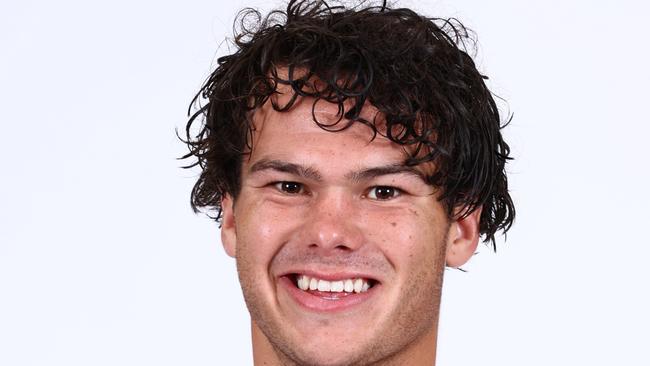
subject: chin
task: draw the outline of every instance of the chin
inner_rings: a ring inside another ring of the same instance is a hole
[[[362,364],[366,364],[371,361],[366,353],[359,349],[345,349],[341,347],[324,347],[316,345],[316,347],[312,347],[296,349],[292,352],[288,354],[288,358],[300,365],[327,366],[346,366]]]
[[[275,326],[266,322],[257,323],[261,332],[269,343],[271,343],[275,354],[287,365],[339,366],[364,365],[376,361],[377,357],[382,358],[377,347],[372,347],[373,342],[368,340],[368,329],[364,331],[353,329],[332,328],[329,320],[322,320],[322,327],[315,327],[310,331],[304,329],[289,331],[285,328]],[[360,335],[365,335],[363,343],[359,341]],[[344,336],[352,333],[357,334],[356,336]]]

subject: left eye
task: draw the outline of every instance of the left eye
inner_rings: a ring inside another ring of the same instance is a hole
[[[374,200],[387,200],[395,198],[399,196],[401,192],[398,188],[387,186],[377,186],[372,188],[367,192],[367,197]]]
[[[286,181],[282,181],[284,182],[277,182],[274,184],[276,189],[285,193],[290,194],[299,194],[303,192],[304,188],[302,184],[301,183]]]

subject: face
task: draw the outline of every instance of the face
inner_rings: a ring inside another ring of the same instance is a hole
[[[240,281],[253,324],[255,358],[270,350],[281,360],[313,365],[364,364],[383,360],[414,359],[425,350],[434,349],[444,262],[461,263],[473,253],[471,242],[477,243],[476,222],[449,220],[435,190],[422,179],[426,167],[407,168],[403,164],[407,156],[404,148],[380,136],[371,141],[372,133],[367,126],[356,124],[341,132],[327,132],[312,122],[312,99],[302,99],[289,112],[276,112],[267,105],[256,112],[251,154],[244,158],[241,190],[235,201],[229,195],[223,202],[222,240],[227,252],[236,258]],[[320,102],[316,110],[319,120],[335,120],[336,106]],[[370,120],[374,111],[369,105],[364,111]]]

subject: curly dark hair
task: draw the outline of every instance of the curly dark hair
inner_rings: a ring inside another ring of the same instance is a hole
[[[202,172],[192,191],[191,202],[193,209],[208,208],[215,209],[217,222],[221,216],[221,200],[225,193],[236,198],[240,188],[242,159],[250,150],[249,142],[253,132],[251,113],[270,100],[276,111],[288,111],[299,96],[312,97],[314,102],[327,101],[338,105],[339,119],[335,124],[321,124],[314,115],[314,121],[322,128],[333,132],[342,130],[356,122],[363,123],[395,143],[412,147],[412,154],[404,163],[410,166],[433,161],[436,171],[427,177],[429,184],[441,190],[440,200],[447,209],[449,217],[464,217],[482,206],[479,228],[486,243],[491,241],[496,251],[495,233],[499,230],[507,231],[513,223],[515,211],[507,186],[506,165],[511,151],[501,135],[502,124],[495,101],[467,50],[467,43],[475,45],[472,35],[458,20],[424,17],[407,8],[392,9],[384,2],[377,5],[363,1],[355,6],[331,5],[324,1],[290,0],[285,10],[274,10],[264,17],[254,9],[242,9],[235,21],[235,53],[218,58],[218,66],[192,101],[184,141],[191,151],[182,158],[197,158],[195,162],[185,167],[201,166]],[[288,103],[280,105],[271,97],[280,85],[290,86],[294,93]],[[369,102],[382,116],[382,128],[378,127],[377,119],[367,120],[359,117],[363,106]],[[282,77],[277,68],[286,69]]]

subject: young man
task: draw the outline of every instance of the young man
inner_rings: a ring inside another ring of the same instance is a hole
[[[515,215],[504,169],[510,150],[500,134],[500,119],[495,103],[468,54],[459,46],[469,39],[460,23],[423,17],[407,9],[391,9],[384,5],[346,8],[317,1],[291,1],[285,11],[273,12],[264,18],[252,9],[240,15],[241,32],[236,36],[237,52],[223,57],[198,96],[208,100],[191,118],[187,126],[188,157],[196,157],[203,171],[192,193],[192,206],[217,209],[225,251],[236,260],[241,285],[251,317],[255,365],[433,365],[435,361],[438,314],[444,268],[462,266],[474,253],[480,236],[493,243],[496,231],[509,229]],[[202,124],[197,136],[191,132],[197,120]]]

